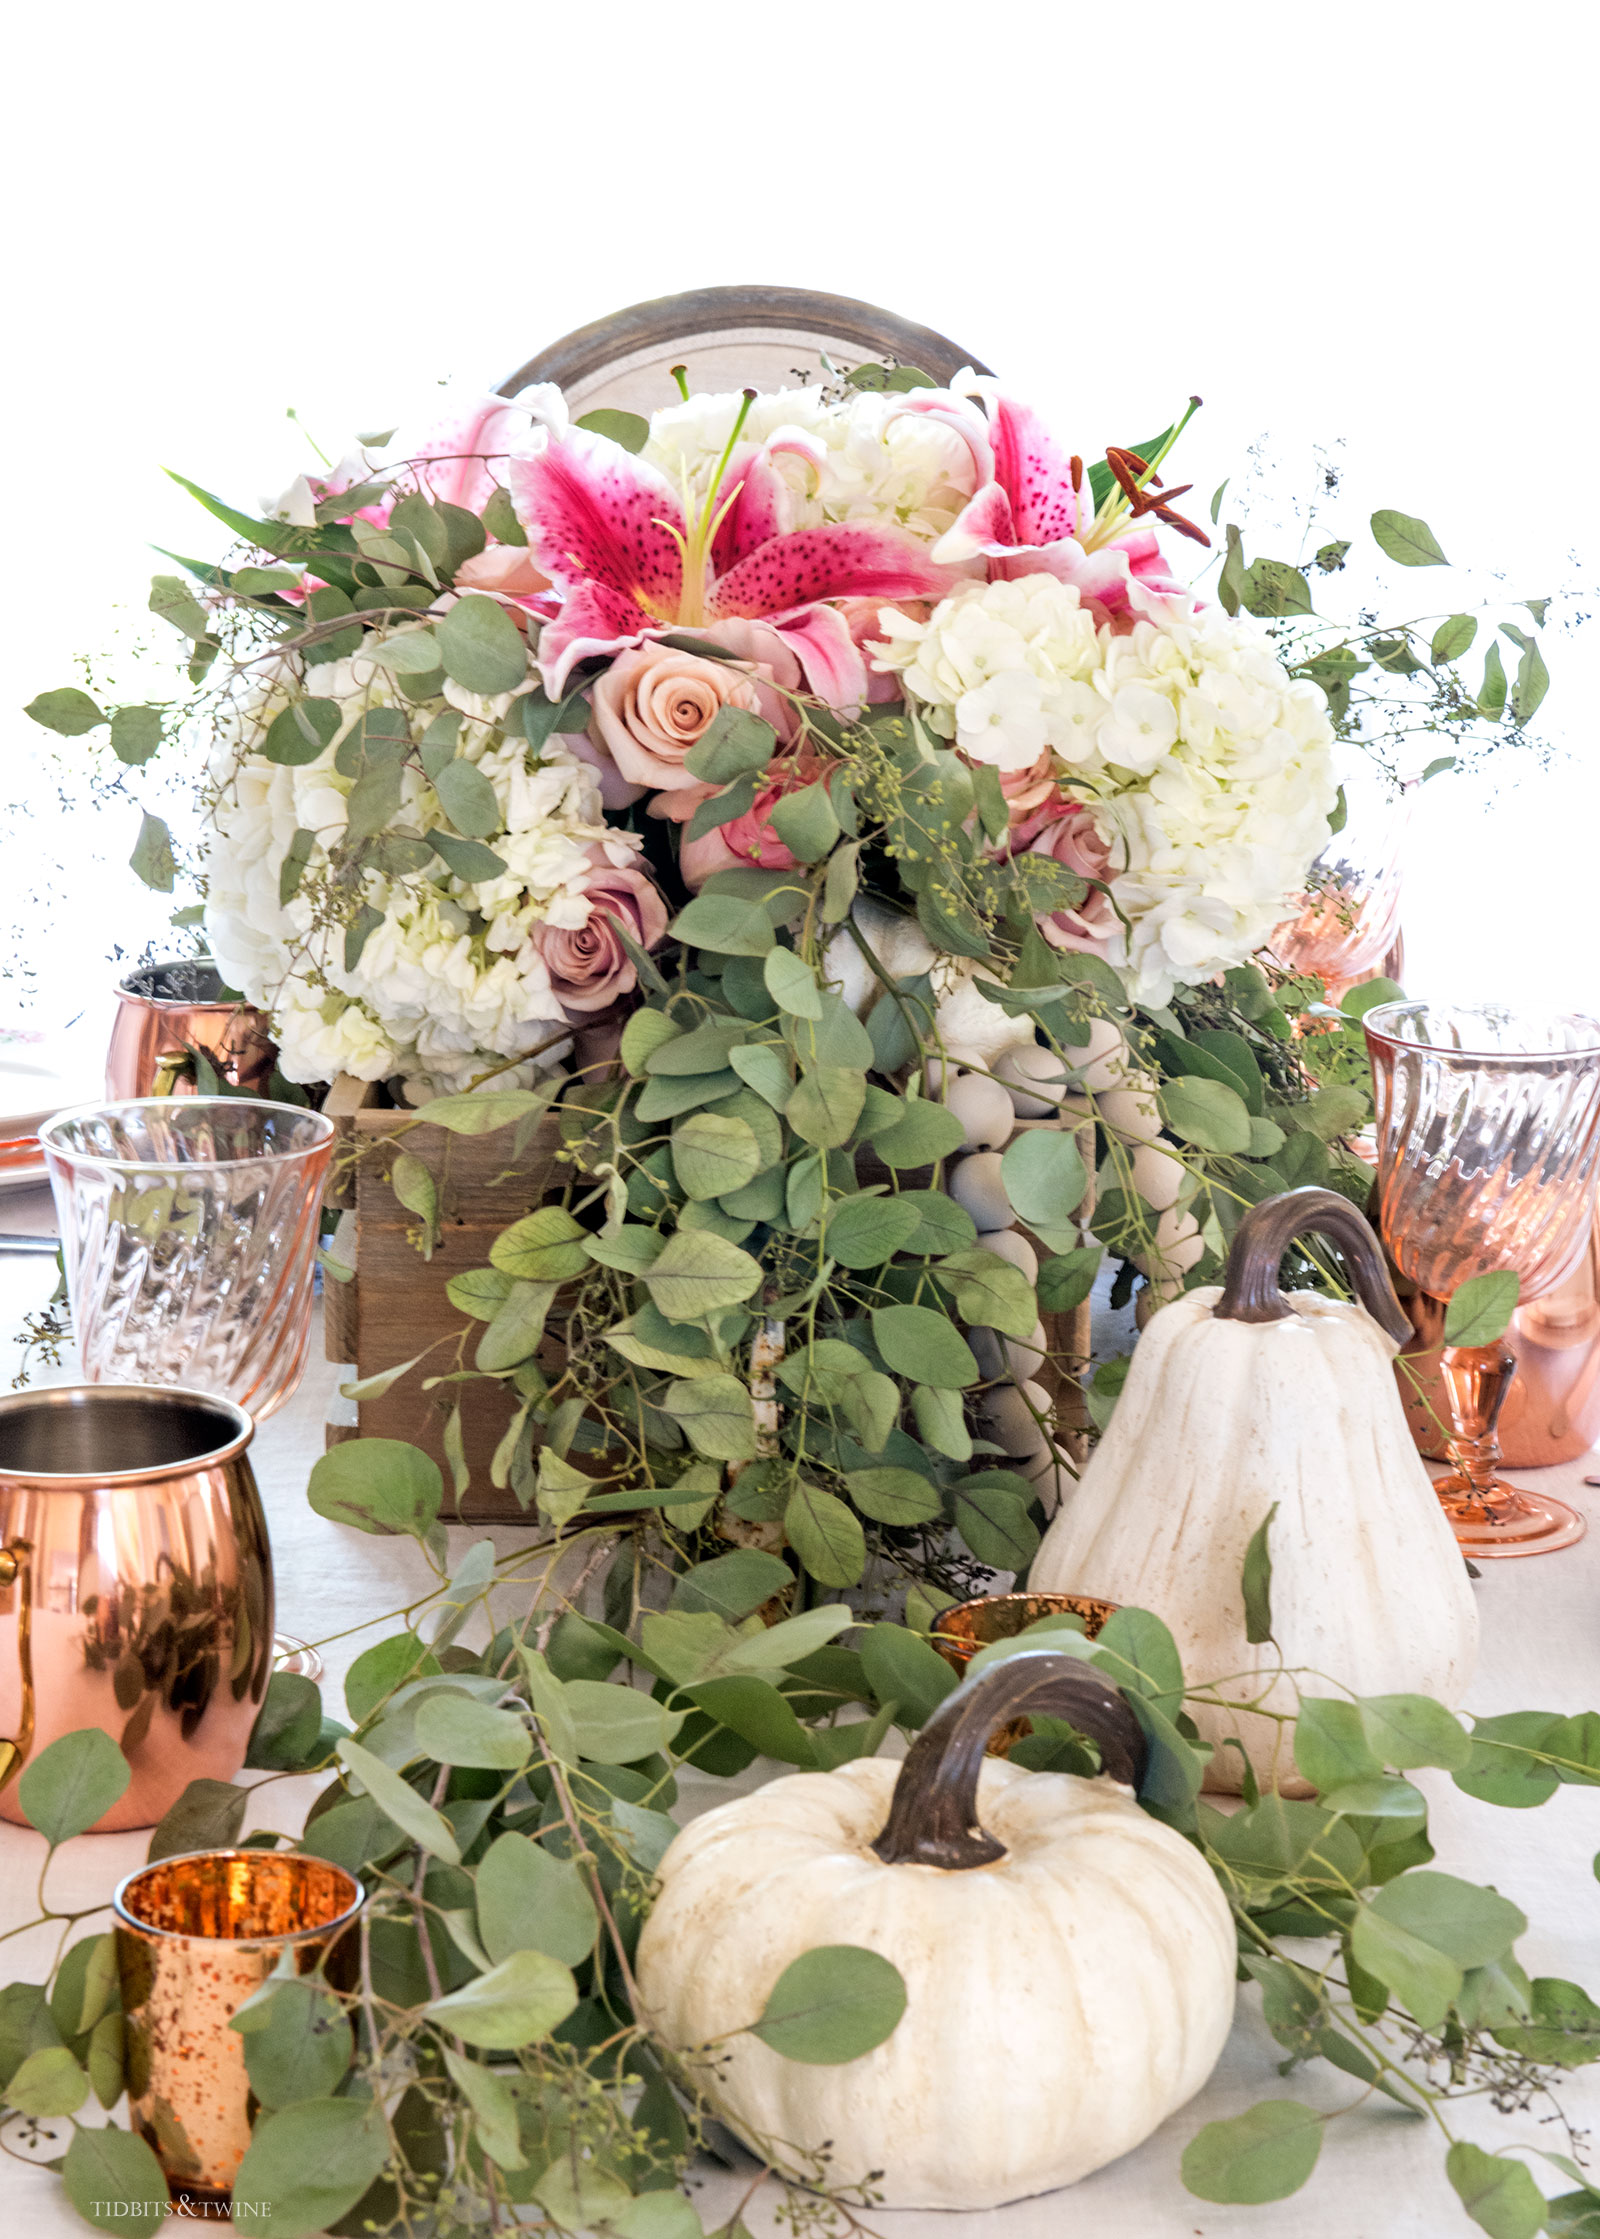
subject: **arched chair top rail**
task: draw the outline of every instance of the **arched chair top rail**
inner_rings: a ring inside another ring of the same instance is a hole
[[[572,332],[536,354],[501,384],[498,394],[511,397],[540,382],[556,382],[574,404],[588,410],[602,403],[646,412],[671,400],[672,391],[663,378],[677,356],[689,361],[692,385],[735,386],[724,365],[743,347],[754,352],[752,386],[776,386],[811,369],[785,366],[785,357],[824,351],[860,361],[885,358],[920,369],[944,384],[964,367],[988,371],[971,353],[930,328],[875,305],[815,291],[794,288],[742,285],[699,289],[630,306]],[[707,379],[695,379],[695,360],[707,362]],[[648,393],[633,397],[633,382],[648,382]]]

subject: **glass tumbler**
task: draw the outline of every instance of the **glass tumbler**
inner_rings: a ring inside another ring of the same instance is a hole
[[[1588,1017],[1404,1002],[1375,1007],[1364,1018],[1377,1109],[1379,1217],[1383,1239],[1396,1265],[1431,1301],[1445,1302],[1469,1278],[1502,1269],[1518,1275],[1522,1305],[1562,1286],[1587,1250],[1600,1153],[1600,1022]],[[1503,1337],[1481,1346],[1446,1345],[1441,1365],[1453,1426],[1448,1448],[1455,1468],[1435,1486],[1462,1547],[1471,1556],[1507,1556],[1549,1551],[1582,1537],[1583,1516],[1548,1494],[1526,1492],[1501,1481],[1496,1421],[1515,1372],[1515,1355]]]
[[[230,1397],[260,1421],[288,1399],[300,1379],[308,1346],[322,1189],[336,1132],[328,1118],[302,1108],[238,1098],[173,1097],[115,1103],[60,1113],[39,1131],[59,1218],[69,1294],[84,1376],[90,1382],[178,1384]]]

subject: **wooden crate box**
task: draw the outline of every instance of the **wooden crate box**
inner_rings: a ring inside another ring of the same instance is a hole
[[[546,1120],[513,1170],[509,1130],[482,1137],[454,1135],[404,1111],[373,1108],[374,1089],[344,1078],[333,1086],[325,1107],[341,1134],[329,1196],[355,1224],[354,1279],[345,1285],[330,1281],[325,1290],[325,1353],[364,1380],[413,1357],[437,1341],[437,1350],[381,1397],[358,1401],[355,1422],[329,1422],[328,1444],[351,1436],[403,1438],[435,1457],[445,1474],[450,1511],[450,1472],[443,1445],[444,1423],[458,1395],[470,1484],[459,1508],[467,1522],[537,1522],[509,1490],[492,1486],[490,1462],[518,1403],[510,1387],[485,1380],[424,1390],[424,1379],[456,1367],[456,1341],[467,1319],[446,1295],[451,1276],[487,1264],[494,1239],[504,1227],[560,1195],[570,1170],[557,1163],[557,1122]],[[1067,1450],[1081,1455],[1088,1418],[1078,1377],[1091,1352],[1088,1304],[1067,1313],[1042,1316],[1051,1353],[1038,1378],[1052,1394]],[[417,1249],[418,1218],[399,1204],[387,1177],[400,1147],[426,1163],[438,1187],[441,1236],[428,1260]],[[558,1372],[563,1356],[559,1334],[552,1328],[536,1356],[547,1373]],[[859,1163],[863,1182],[890,1178],[867,1151]],[[932,1170],[898,1176],[903,1187],[930,1186]],[[471,1324],[460,1364],[469,1367],[480,1324]],[[1080,1145],[1092,1174],[1092,1128]]]

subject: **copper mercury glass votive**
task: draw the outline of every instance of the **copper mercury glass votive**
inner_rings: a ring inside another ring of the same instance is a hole
[[[242,2036],[229,2026],[235,2013],[285,1961],[297,1975],[321,1970],[334,1989],[352,1989],[356,1976],[355,1926],[366,1899],[362,1885],[343,1868],[315,1857],[246,1847],[165,1858],[124,1878],[114,1893],[115,1936],[126,2034],[126,2070],[131,2121],[157,2156],[175,2200],[225,2213],[234,2179],[251,2139],[252,2101]]]
[[[932,1646],[963,1679],[977,1651],[998,1641],[1016,1639],[1046,1619],[1066,1617],[1080,1619],[1084,1635],[1093,1641],[1120,1604],[1081,1594],[1016,1592],[975,1598],[943,1609],[936,1617],[928,1635]],[[1014,1745],[1033,1731],[1028,1719],[1019,1719],[997,1730],[986,1745],[986,1754],[1006,1756]],[[1041,1635],[1040,1646],[1047,1645],[1047,1636]]]
[[[1523,1306],[1566,1284],[1588,1247],[1600,1150],[1600,1021],[1581,1014],[1548,1015],[1501,1008],[1405,1002],[1377,1006],[1364,1019],[1377,1111],[1377,1208],[1383,1239],[1396,1266],[1440,1310],[1465,1281],[1495,1270],[1515,1273]],[[1517,1364],[1503,1336],[1483,1346],[1446,1345],[1440,1362],[1453,1431],[1447,1445],[1454,1468],[1435,1485],[1460,1544],[1471,1557],[1502,1557],[1549,1551],[1575,1542],[1586,1528],[1582,1515],[1549,1494],[1524,1491],[1503,1481],[1496,1424]]]

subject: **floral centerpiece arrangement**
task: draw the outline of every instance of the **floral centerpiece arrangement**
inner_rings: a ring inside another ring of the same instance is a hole
[[[400,1627],[352,1668],[339,1722],[304,1679],[275,1679],[252,1761],[330,1775],[302,1843],[363,1873],[376,1895],[358,1991],[278,1989],[244,2029],[261,2116],[241,2179],[284,2231],[493,2227],[526,2205],[559,2229],[690,2239],[702,2228],[675,2179],[725,2104],[716,2048],[674,2044],[634,1973],[680,1767],[732,1775],[757,1757],[827,1774],[925,1726],[956,1681],[929,1634],[944,1603],[1025,1572],[1073,1461],[1056,1405],[1085,1363],[1054,1358],[1045,1320],[1083,1301],[1106,1255],[1157,1298],[1214,1276],[1248,1205],[1308,1181],[1366,1196],[1360,1012],[1382,981],[1329,1006],[1267,948],[1339,817],[1340,742],[1524,724],[1544,690],[1537,640],[1467,688],[1471,617],[1343,630],[1312,611],[1346,545],[1303,568],[1259,557],[1164,479],[1183,424],[1085,463],[996,385],[869,367],[820,389],[702,398],[574,426],[553,390],[488,401],[445,431],[301,480],[261,519],[197,492],[242,550],[157,579],[151,603],[190,643],[185,704],[107,709],[76,687],[42,695],[30,712],[68,737],[100,730],[130,769],[170,742],[204,768],[198,922],[232,984],[271,1014],[291,1081],[377,1080],[436,1128],[503,1141],[508,1170],[553,1140],[558,1186],[451,1286],[456,1349],[385,1370],[432,1383],[458,1495],[474,1380],[509,1389],[516,1409],[492,1466],[544,1535],[501,1576],[528,1589],[520,1619],[469,1650],[462,1629],[496,1575],[487,1545],[445,1579],[440,1468],[403,1441],[352,1439],[316,1464],[312,1504],[352,1528],[412,1532],[436,1577]],[[1522,1975],[1515,1907],[1428,1867],[1427,1803],[1402,1773],[1432,1765],[1488,1800],[1524,1804],[1597,1776],[1592,1721],[1539,1713],[1466,1725],[1422,1697],[1344,1698],[1301,1719],[1308,1802],[1254,1789],[1231,1819],[1198,1801],[1208,1752],[1190,1715],[1229,1675],[1185,1675],[1160,1618],[1124,1609],[1097,1639],[1051,1634],[1122,1687],[1145,1747],[1140,1802],[1212,1867],[1277,2041],[1419,2111],[1466,2087],[1526,2105],[1600,2046],[1584,1992]],[[46,2122],[120,2089],[113,1991],[86,1937],[47,1986],[10,1987],[10,2104]],[[740,2031],[802,2066],[862,2058],[908,2023],[884,1975],[865,2015],[847,1924],[835,1948],[756,1986]],[[1325,2122],[1296,2101],[1274,2100],[1195,2139],[1183,2173],[1204,2199],[1275,2200],[1310,2174]],[[58,1840],[105,1810],[115,1767],[77,1734],[27,1768],[23,1807]],[[142,2138],[83,2126],[62,2164],[74,2202],[150,2200],[164,2181]],[[1533,2233],[1547,2206],[1524,2165],[1455,2141],[1448,2173],[1483,2229]],[[798,2216],[858,2221],[874,2179],[760,2135]],[[162,1855],[237,1836],[245,1791],[201,1782],[155,1835]],[[1093,1739],[1046,1718],[1013,1753],[1025,1770],[1088,1777],[1104,1762]],[[426,1250],[447,1207],[440,1179],[402,1145],[392,1176]],[[1442,559],[1424,523],[1380,512],[1373,537],[1402,566]],[[147,815],[135,862],[156,886],[177,884],[172,836]],[[1212,550],[1216,583],[1185,584],[1173,553]],[[1087,1396],[1103,1423],[1127,1363],[1107,1363]],[[1270,1639],[1264,1524],[1252,1605]]]

